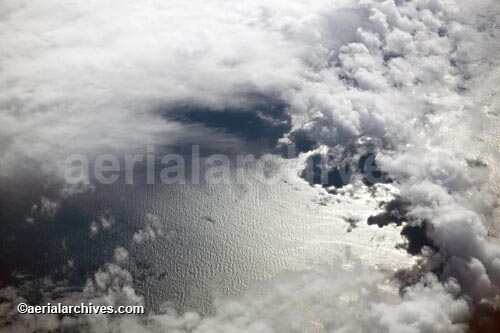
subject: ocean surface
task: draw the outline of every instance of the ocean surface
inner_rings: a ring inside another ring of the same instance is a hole
[[[235,295],[249,287],[285,272],[319,268],[326,266],[337,267],[355,263],[393,272],[411,265],[414,259],[396,244],[402,244],[401,228],[391,224],[384,228],[367,224],[368,217],[381,211],[381,204],[392,199],[393,190],[389,184],[379,184],[369,188],[361,184],[347,186],[340,194],[332,195],[320,186],[312,186],[298,176],[302,166],[300,159],[285,160],[277,157],[272,182],[263,182],[251,168],[246,170],[246,180],[239,184],[133,185],[119,184],[97,186],[94,190],[65,199],[53,219],[40,220],[31,225],[23,221],[29,213],[29,198],[15,197],[27,191],[17,193],[11,188],[10,194],[4,187],[2,203],[11,207],[3,212],[3,235],[12,235],[2,240],[2,280],[24,286],[24,290],[36,290],[36,278],[50,278],[79,289],[104,264],[113,260],[114,248],[123,247],[130,253],[127,268],[132,274],[135,292],[144,296],[148,308],[158,310],[165,301],[181,311],[195,310],[205,314],[211,311],[214,297],[220,295]],[[146,227],[151,220],[157,221],[155,238],[142,242],[134,242],[134,234]],[[37,293],[28,292],[26,296],[36,301]],[[37,192],[29,191],[35,201]]]

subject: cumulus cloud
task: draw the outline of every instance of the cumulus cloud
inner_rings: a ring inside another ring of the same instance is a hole
[[[484,175],[468,165],[461,153],[445,147],[439,126],[450,126],[466,112],[476,112],[463,93],[497,66],[500,42],[497,20],[500,9],[494,1],[432,0],[291,1],[284,4],[279,1],[230,2],[220,1],[85,1],[68,2],[52,0],[26,4],[11,0],[3,1],[0,22],[0,89],[0,175],[8,177],[19,167],[37,166],[45,175],[60,177],[66,156],[72,153],[126,152],[151,143],[174,144],[192,134],[181,124],[161,117],[161,111],[188,104],[219,112],[231,107],[250,113],[258,102],[255,95],[281,101],[292,118],[292,131],[281,141],[292,142],[296,132],[302,133],[318,146],[324,145],[333,151],[343,149],[348,160],[369,145],[383,171],[393,178],[403,197],[412,203],[409,212],[415,223],[429,223],[427,235],[439,249],[443,271],[438,282],[432,274],[390,302],[366,296],[357,285],[372,291],[377,282],[367,283],[363,276],[330,281],[331,275],[304,274],[276,285],[265,297],[249,296],[221,301],[214,317],[202,318],[194,314],[158,316],[154,321],[174,331],[273,331],[277,324],[270,308],[284,315],[285,331],[295,331],[302,323],[290,315],[301,297],[311,301],[302,312],[312,307],[326,330],[364,330],[398,332],[460,332],[468,310],[465,300],[496,303],[500,282],[500,245],[487,234],[484,211],[467,204],[467,195],[484,182]],[[86,288],[88,294],[104,293],[114,300],[134,295],[130,275],[115,263],[107,265]],[[346,323],[348,305],[335,303],[345,290],[354,290],[352,298],[360,301],[367,312],[378,314],[378,319],[360,315],[360,321]],[[157,237],[160,232],[153,221],[133,237],[136,242]],[[91,232],[112,225],[106,217],[91,225]],[[18,297],[6,289],[10,301]],[[274,298],[283,307],[274,309]]]
[[[253,103],[251,95],[260,91],[271,94],[294,81],[301,68],[292,46],[278,34],[273,33],[265,27],[265,9],[255,5],[240,5],[219,1],[212,2],[166,3],[156,0],[143,5],[135,1],[79,2],[52,1],[26,6],[16,0],[3,4],[4,14],[0,22],[2,50],[0,56],[2,66],[0,84],[4,93],[0,101],[2,132],[0,151],[2,174],[11,174],[19,164],[28,165],[27,159],[32,161],[47,174],[61,176],[64,158],[73,153],[83,153],[91,157],[100,152],[118,153],[137,149],[153,143],[169,144],[186,136],[186,128],[175,122],[162,119],[156,111],[174,107],[181,103],[200,105],[217,109],[232,106],[240,108]],[[56,7],[58,15],[50,15]],[[198,136],[204,134],[198,129]]]
[[[172,309],[166,309],[163,313],[141,318],[122,316],[94,316],[62,317],[46,315],[18,315],[14,307],[21,301],[26,301],[19,290],[8,288],[0,291],[2,303],[0,317],[2,329],[8,332],[30,332],[38,330],[45,330],[105,332],[114,331],[141,332],[249,332],[262,331],[266,332],[315,330],[328,331],[333,330],[386,332],[390,329],[398,332],[423,326],[436,332],[460,332],[463,312],[467,303],[455,297],[457,287],[452,285],[445,288],[431,277],[415,287],[408,288],[399,298],[396,283],[387,280],[386,274],[356,267],[349,271],[341,269],[339,264],[337,268],[326,268],[317,272],[303,272],[283,275],[268,283],[251,289],[240,296],[218,298],[215,303],[215,314],[204,317],[197,312],[177,313]],[[103,305],[142,304],[144,300],[134,291],[132,276],[124,267],[128,262],[128,250],[120,247],[115,249],[112,261],[103,265],[85,285],[82,291],[75,292],[70,288],[47,281],[40,283],[43,298],[41,302],[72,304],[87,302]]]
[[[411,66],[414,85],[421,81],[432,81],[433,86],[446,84],[445,76],[454,74],[448,63],[453,53],[453,42],[439,35],[439,29],[452,17],[454,4],[437,7],[427,2],[413,2],[399,6],[392,2],[296,1],[290,7],[271,1],[234,4],[222,1],[177,3],[154,1],[143,3],[109,1],[103,2],[71,2],[51,1],[23,6],[16,1],[6,2],[2,25],[2,82],[2,133],[1,160],[3,173],[7,173],[27,158],[33,160],[47,173],[61,174],[64,158],[73,153],[83,153],[92,156],[100,152],[132,151],[149,143],[172,143],[186,136],[184,126],[161,118],[155,111],[187,104],[218,110],[230,107],[249,110],[257,103],[255,96],[269,96],[289,104],[298,126],[311,126],[312,136],[328,141],[351,139],[362,134],[381,136],[401,125],[416,111],[409,93],[403,94],[392,89],[384,56],[394,57],[400,67]],[[377,90],[377,95],[355,91],[338,78],[344,76],[366,90]],[[409,81],[393,71],[392,76],[399,81]],[[58,15],[48,15],[55,5],[58,9]],[[457,23],[452,26],[471,28]],[[313,125],[306,121],[314,116]],[[401,114],[397,120],[391,113]]]
[[[32,224],[39,220],[48,219],[53,219],[59,210],[60,206],[60,202],[56,200],[52,200],[44,196],[41,195],[39,203],[34,203],[31,208],[30,213],[28,217],[26,217],[26,223]]]
[[[148,213],[146,216],[145,227],[133,234],[133,242],[140,244],[149,241],[157,239],[157,237],[161,237],[165,236],[164,228],[158,217],[154,215]]]
[[[115,249],[114,254],[114,261],[120,264],[125,264],[128,260],[128,252],[125,248],[121,247],[119,247]]]
[[[97,235],[100,231],[109,230],[116,222],[115,218],[114,217],[109,209],[107,209],[98,214],[98,218],[90,223],[89,229],[90,231],[90,235],[92,236]]]
[[[78,305],[83,302],[106,306],[133,305],[140,305],[144,303],[141,296],[137,295],[132,286],[132,275],[120,265],[125,264],[128,254],[124,248],[120,247],[115,250],[114,260],[103,265],[85,285],[81,291],[75,291],[64,282],[57,284],[47,279],[38,281],[38,290],[42,297],[41,304],[54,303],[60,302],[64,305]],[[0,332],[60,331],[65,332],[75,331],[109,332],[113,318],[101,315],[63,316],[52,314],[19,314],[16,307],[20,303],[29,303],[23,295],[23,288],[6,287],[0,290]]]
[[[166,306],[159,314],[151,314],[144,318],[133,316],[113,316],[93,315],[59,318],[49,315],[37,315],[21,316],[14,310],[18,302],[25,301],[14,288],[0,289],[0,295],[4,300],[0,309],[7,331],[28,332],[35,330],[57,330],[68,331],[80,329],[91,332],[128,331],[127,332],[273,332],[331,331],[348,332],[465,332],[464,322],[467,318],[468,306],[464,300],[456,297],[458,287],[452,283],[445,285],[440,284],[434,277],[429,276],[414,286],[406,288],[399,297],[396,285],[379,272],[367,270],[356,266],[348,270],[327,268],[317,272],[305,272],[284,274],[263,285],[253,288],[236,297],[220,297],[216,299],[214,314],[204,317],[196,312],[180,313]],[[79,304],[83,301],[99,305],[143,305],[143,299],[136,294],[132,286],[132,277],[116,260],[115,254],[115,261],[104,265],[87,283],[82,292],[67,292],[61,296],[61,291],[47,283],[44,301]],[[114,252],[127,252],[122,247]]]

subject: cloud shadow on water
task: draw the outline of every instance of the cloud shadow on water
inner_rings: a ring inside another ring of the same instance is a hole
[[[230,137],[240,140],[243,144],[240,146],[243,151],[238,153],[250,153],[258,155],[269,153],[277,153],[277,148],[278,140],[291,130],[291,117],[286,111],[286,105],[281,102],[269,101],[264,99],[264,101],[250,109],[226,108],[218,109],[214,109],[192,105],[184,105],[166,109],[159,112],[165,119],[178,122],[182,124],[192,126],[192,125],[199,126],[214,131],[218,134],[224,134]],[[202,149],[208,152],[218,151],[222,147],[217,147],[217,143],[208,141],[198,142]]]
[[[421,254],[424,247],[428,247],[437,252],[440,250],[427,235],[429,224],[425,221],[421,221],[418,223],[411,218],[408,214],[411,203],[401,198],[396,198],[384,204],[385,206],[383,212],[379,214],[370,216],[366,222],[370,225],[376,225],[380,228],[382,228],[392,224],[399,226],[403,226],[401,234],[408,242],[404,246],[409,254],[413,255],[417,255]]]

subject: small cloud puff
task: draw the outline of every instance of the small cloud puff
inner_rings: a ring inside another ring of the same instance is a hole
[[[154,215],[148,213],[146,216],[145,226],[134,234],[132,239],[135,243],[139,244],[150,241],[153,241],[159,238],[163,238],[170,239],[176,234],[172,231],[166,233],[165,228],[158,217]]]

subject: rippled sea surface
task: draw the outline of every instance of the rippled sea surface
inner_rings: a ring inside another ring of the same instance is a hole
[[[277,167],[272,182],[264,183],[247,170],[245,181],[239,184],[155,185],[116,185],[98,187],[92,192],[76,196],[66,200],[54,221],[46,221],[17,232],[15,236],[2,244],[10,259],[4,267],[3,278],[37,275],[69,280],[79,286],[113,256],[113,250],[120,245],[130,252],[130,267],[136,291],[145,296],[146,302],[153,310],[166,301],[183,310],[210,312],[213,296],[235,294],[250,286],[284,272],[315,268],[325,265],[343,265],[347,258],[363,264],[393,271],[411,264],[412,260],[405,250],[395,248],[402,240],[398,227],[391,226],[381,229],[366,224],[367,217],[378,211],[380,202],[391,199],[391,187],[383,185],[367,188],[360,185],[346,188],[343,194],[331,195],[319,187],[313,187],[297,176],[299,168],[297,160],[277,160]],[[139,244],[133,241],[133,234],[145,226],[149,215],[158,218],[163,231],[161,237]],[[109,226],[94,234],[90,231],[90,224],[103,218],[110,222]]]

